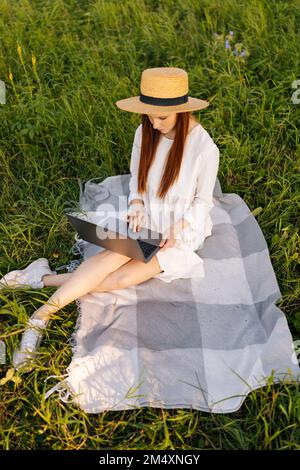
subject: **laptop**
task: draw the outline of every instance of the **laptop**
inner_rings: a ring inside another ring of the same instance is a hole
[[[71,212],[66,212],[69,222],[76,230],[82,239],[94,244],[127,256],[133,259],[139,260],[146,263],[150,261],[153,256],[159,251],[160,247],[159,245],[163,235],[159,232],[154,231],[149,228],[141,227],[140,232],[134,232],[129,226],[129,221],[110,216],[102,218],[96,223],[87,216],[81,213]]]

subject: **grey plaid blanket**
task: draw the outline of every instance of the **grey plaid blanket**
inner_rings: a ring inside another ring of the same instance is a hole
[[[300,371],[293,339],[285,315],[275,304],[281,295],[270,259],[267,244],[259,225],[246,204],[236,193],[223,194],[217,177],[214,192],[214,205],[211,211],[214,230],[197,252],[205,262],[205,278],[178,279],[168,283],[154,278],[136,286],[111,292],[87,294],[77,300],[79,315],[74,333],[70,339],[73,357],[62,379],[46,393],[45,399],[57,390],[61,401],[74,403],[87,413],[96,413],[107,410],[120,410],[138,407],[187,408],[216,413],[234,412],[240,408],[248,393],[273,381],[289,383],[300,380]],[[109,177],[97,183],[93,179],[86,182],[83,192],[81,181],[79,207],[92,212],[102,203],[117,207],[119,195],[128,195],[130,174]],[[66,267],[70,273],[82,260],[104,249],[76,237],[72,252],[81,255],[81,259],[73,260]]]

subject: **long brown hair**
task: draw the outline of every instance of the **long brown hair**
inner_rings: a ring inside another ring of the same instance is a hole
[[[182,112],[177,114],[177,118],[175,126],[175,137],[167,158],[157,195],[160,198],[164,198],[168,190],[178,178],[182,161],[184,146],[189,128],[189,124],[191,117],[195,122],[199,122],[191,112]],[[142,127],[142,135],[141,150],[138,177],[138,192],[142,193],[146,192],[147,182],[147,176],[154,159],[157,147],[162,136],[161,132],[153,127],[146,113],[141,115]]]

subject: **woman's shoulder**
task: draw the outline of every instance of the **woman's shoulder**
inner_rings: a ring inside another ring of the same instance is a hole
[[[135,135],[140,135],[142,132],[142,124],[143,123],[139,124],[135,131]]]
[[[142,129],[142,123],[136,128],[134,136],[134,142],[138,144],[139,145],[141,145]]]
[[[134,134],[133,143],[133,147],[137,147],[137,148],[141,147],[142,131],[142,124],[140,124],[136,129]]]
[[[216,144],[211,136],[207,130],[199,123],[199,131],[195,136],[194,142],[196,147],[198,148],[198,152],[200,148],[200,153],[201,155],[205,155],[212,151],[217,150],[218,148],[217,144]]]

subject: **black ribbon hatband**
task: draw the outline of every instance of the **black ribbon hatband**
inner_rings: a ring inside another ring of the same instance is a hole
[[[140,95],[140,101],[146,104],[149,104],[159,106],[170,106],[183,104],[187,102],[188,102],[188,94],[179,97],[171,98],[161,98],[153,97],[141,94]]]

